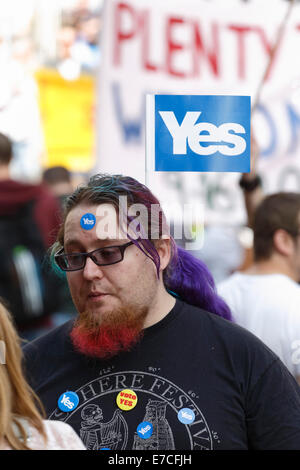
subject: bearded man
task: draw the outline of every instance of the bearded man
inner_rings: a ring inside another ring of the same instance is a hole
[[[158,201],[146,187],[130,177],[95,175],[86,186],[79,187],[68,199],[64,219],[55,248],[55,260],[60,269],[66,273],[71,294],[79,316],[28,345],[24,348],[28,379],[44,404],[49,418],[68,422],[84,440],[87,448],[164,450],[183,449],[300,449],[300,390],[294,379],[276,355],[254,336],[231,322],[230,309],[216,293],[213,279],[204,264],[176,245],[170,234]]]

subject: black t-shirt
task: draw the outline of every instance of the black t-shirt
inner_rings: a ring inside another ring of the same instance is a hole
[[[49,419],[61,420],[71,425],[82,439],[88,449],[110,448],[115,450],[128,449],[170,450],[209,449],[300,449],[300,387],[276,355],[272,352],[256,337],[242,328],[215,315],[177,300],[174,307],[164,319],[145,330],[144,338],[132,350],[105,361],[87,357],[75,351],[69,338],[69,333],[72,327],[72,320],[26,346],[24,350],[28,380],[43,402]],[[79,398],[78,407],[69,412],[62,412],[58,407],[58,398],[66,391],[76,392]],[[117,394],[126,389],[132,390],[137,396],[136,406],[128,411],[121,410],[116,403]],[[152,424],[152,435],[144,440],[137,431],[137,426],[144,422]],[[181,413],[186,418],[195,420],[184,424],[178,419]]]

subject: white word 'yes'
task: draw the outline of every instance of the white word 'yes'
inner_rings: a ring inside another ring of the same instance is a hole
[[[235,133],[245,134],[245,128],[241,125],[237,123],[224,123],[218,127],[211,123],[205,122],[196,123],[199,117],[203,113],[200,111],[194,112],[187,112],[180,126],[173,111],[160,111],[159,113],[170,133],[173,139],[173,154],[182,155],[186,155],[187,151],[187,141],[190,148],[193,152],[199,155],[212,155],[218,151],[224,155],[229,156],[241,155],[246,150],[246,142],[244,138]],[[206,146],[201,145],[201,142],[212,143]],[[233,144],[230,148],[227,144]],[[224,142],[217,145],[218,142]],[[204,130],[207,133],[203,134]]]
[[[64,394],[61,400],[61,403],[68,408],[71,409],[74,407],[74,404],[67,395]]]

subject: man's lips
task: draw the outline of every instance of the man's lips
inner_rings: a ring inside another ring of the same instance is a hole
[[[105,293],[99,292],[90,292],[87,297],[89,298],[87,299],[91,299],[94,300],[99,299],[109,294]]]

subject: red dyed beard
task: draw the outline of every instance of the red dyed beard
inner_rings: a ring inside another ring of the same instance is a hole
[[[121,352],[129,351],[142,337],[144,321],[147,315],[147,308],[143,308],[137,309],[137,307],[126,307],[104,313],[97,316],[91,312],[85,311],[79,315],[70,334],[71,340],[75,349],[86,356],[93,357],[100,359],[107,359],[116,355]]]

